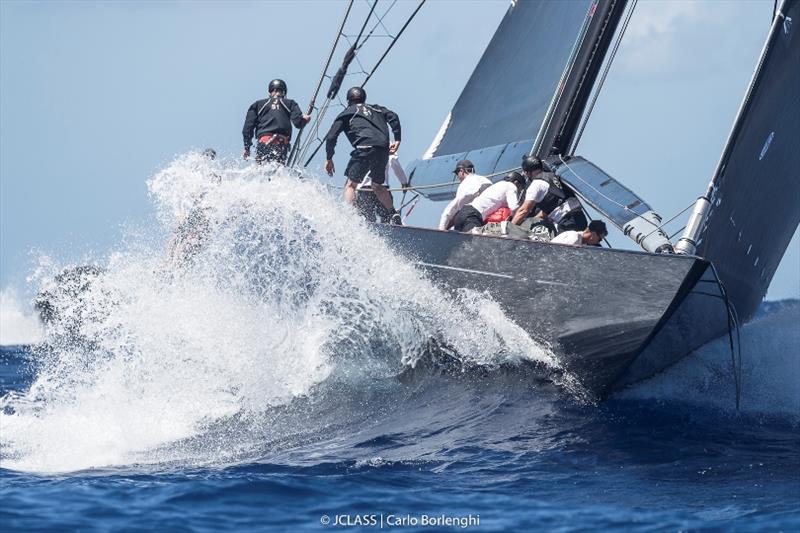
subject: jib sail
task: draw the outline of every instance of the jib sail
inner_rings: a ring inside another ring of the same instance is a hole
[[[473,161],[479,174],[494,174],[519,167],[521,156],[531,152],[537,138],[544,139],[548,131],[557,127],[553,122],[565,118],[559,107],[574,102],[575,80],[591,84],[593,76],[586,76],[587,63],[602,58],[605,50],[595,42],[599,32],[613,33],[619,12],[624,4],[623,0],[514,0],[456,103],[427,152],[422,159],[411,164],[408,170],[415,185],[435,185],[452,179],[451,171],[457,160],[467,158]],[[432,200],[452,198],[454,186],[424,189],[423,193]],[[609,13],[615,9],[613,22],[609,25]],[[579,115],[582,109],[569,109]]]
[[[529,152],[570,59],[593,0],[578,0],[570,3],[557,0],[532,1],[518,0],[512,3],[465,87],[438,134],[421,161],[416,161],[409,170],[415,185],[440,183],[452,177],[451,170],[457,160],[469,157],[476,165],[477,171],[484,174],[518,166],[522,155]],[[430,199],[444,199],[452,196],[454,188],[425,190]]]
[[[800,220],[800,0],[785,0],[777,14],[759,63],[732,130],[711,184],[709,213],[697,243],[697,254],[712,261],[741,320],[745,321],[753,315],[763,297]]]

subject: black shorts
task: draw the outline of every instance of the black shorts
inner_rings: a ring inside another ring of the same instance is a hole
[[[476,209],[470,205],[466,205],[460,209],[453,219],[454,224],[453,229],[460,232],[467,232],[477,227],[481,227],[484,225],[481,213]]]
[[[389,155],[388,147],[369,147],[371,148],[356,149],[351,152],[351,158],[345,171],[345,176],[352,181],[360,184],[369,172],[372,183],[381,185],[385,182],[386,168],[388,163]]]

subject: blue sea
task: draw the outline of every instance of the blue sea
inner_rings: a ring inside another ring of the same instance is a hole
[[[757,317],[742,329],[742,384],[739,410],[726,338],[710,343],[665,372],[601,402],[593,401],[568,374],[561,373],[558,358],[508,321],[490,295],[469,292],[446,294],[389,249],[320,185],[215,163],[213,168],[193,154],[179,158],[148,182],[158,214],[152,226],[135,229],[109,255],[97,258],[91,280],[71,285],[55,276],[71,265],[47,257],[32,278],[35,290],[49,293],[55,317],[36,343],[0,348],[0,525],[3,531],[71,530],[280,531],[534,531],[798,531],[800,521],[800,301],[765,302]],[[164,241],[190,203],[204,202],[207,233],[199,251],[188,257],[164,252]],[[308,207],[301,217],[283,207],[301,193]]]

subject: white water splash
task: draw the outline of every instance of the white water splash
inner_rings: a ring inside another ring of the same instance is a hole
[[[34,311],[23,304],[16,290],[10,287],[6,287],[0,291],[0,345],[27,345],[39,343],[43,335],[41,324]]]
[[[741,333],[742,374],[741,411],[745,413],[782,416],[800,422],[800,312],[800,301],[781,301],[778,308],[743,326]],[[728,411],[735,410],[735,391],[729,342],[727,336],[709,343],[664,372],[618,395],[622,398],[666,400],[713,407]]]
[[[466,365],[491,366],[525,358],[556,365],[550,353],[533,342],[489,303],[476,306],[476,295],[466,295],[468,305],[441,292],[408,263],[395,256],[367,225],[315,180],[300,180],[280,169],[210,161],[195,153],[180,157],[147,183],[165,229],[194,220],[171,257],[160,243],[130,237],[124,248],[113,253],[98,270],[73,276],[68,292],[53,283],[55,268],[42,288],[50,291],[56,313],[43,349],[38,352],[38,374],[29,392],[10,394],[0,400],[2,467],[30,471],[71,471],[89,468],[178,459],[164,454],[164,445],[200,435],[219,422],[234,416],[247,418],[307,395],[333,374],[342,379],[390,378],[425,355],[429,340],[433,337],[456,352]]]

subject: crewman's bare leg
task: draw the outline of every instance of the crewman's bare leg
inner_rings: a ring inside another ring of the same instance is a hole
[[[389,212],[394,212],[393,201],[392,195],[384,185],[378,185],[373,183],[372,187],[378,199]]]
[[[347,179],[345,183],[344,192],[344,198],[346,203],[354,207],[356,203],[356,191],[357,183],[349,179]]]

